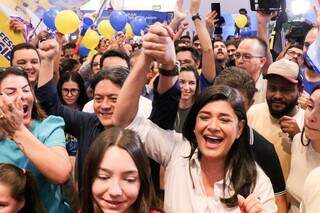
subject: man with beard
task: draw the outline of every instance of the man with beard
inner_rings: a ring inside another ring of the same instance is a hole
[[[299,73],[299,66],[294,62],[284,59],[278,61],[271,64],[265,77],[267,80],[267,86],[266,97],[267,103],[256,104],[250,108],[247,114],[248,118],[248,122],[252,128],[253,128],[268,140],[274,144],[277,153],[280,160],[281,166],[285,179],[287,178],[290,167],[290,146],[291,140],[295,134],[299,133],[303,126],[304,112],[302,109],[297,106],[297,101],[303,90],[302,84]]]
[[[222,40],[216,39],[213,44],[215,60],[216,68],[216,72],[218,76],[219,74],[222,70],[226,68],[226,64],[228,60],[228,56],[227,49],[225,44]]]

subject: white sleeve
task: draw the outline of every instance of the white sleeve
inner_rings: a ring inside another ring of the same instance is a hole
[[[257,199],[259,199],[263,206],[263,208],[264,212],[271,213],[277,213],[277,206],[276,206],[274,193],[270,179],[268,178],[259,166],[257,166],[257,179],[255,188],[253,192]]]
[[[173,152],[176,147],[183,142],[182,134],[176,132],[172,130],[165,130],[161,128],[148,119],[142,116],[137,115],[133,121],[126,128],[136,132],[139,136],[142,142],[149,157],[150,157],[165,167],[167,166],[171,158]]]

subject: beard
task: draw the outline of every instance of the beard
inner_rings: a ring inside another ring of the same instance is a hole
[[[293,109],[294,109],[297,104],[298,99],[298,95],[297,97],[293,99],[290,101],[286,102],[282,100],[276,100],[278,102],[282,102],[280,103],[286,106],[283,109],[279,110],[274,109],[272,108],[272,104],[275,100],[275,99],[270,98],[272,99],[267,98],[267,102],[270,114],[275,118],[278,119],[285,115],[289,115]]]

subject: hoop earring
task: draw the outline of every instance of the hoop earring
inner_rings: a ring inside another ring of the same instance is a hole
[[[300,137],[301,143],[302,145],[306,147],[310,144],[311,141],[309,140],[311,139],[307,139],[307,143],[304,142],[304,137],[303,137],[305,130],[304,126],[301,133],[301,139]]]

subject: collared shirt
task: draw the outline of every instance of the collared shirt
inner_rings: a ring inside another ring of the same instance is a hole
[[[262,103],[266,101],[266,94],[267,86],[267,82],[264,78],[263,80],[263,76],[261,73],[258,79],[255,84],[255,86],[257,90],[255,94],[254,95],[254,104],[257,104]]]
[[[200,163],[197,156],[197,150],[190,160],[188,159],[191,149],[190,143],[184,139],[182,135],[173,131],[162,129],[147,119],[137,116],[127,128],[137,132],[145,146],[147,154],[156,161],[163,165],[166,169],[165,178],[165,193],[164,210],[168,213],[173,213],[182,212],[187,213],[198,212],[202,213],[221,212],[241,212],[238,207],[228,208],[219,200],[224,195],[222,184],[222,180],[214,183],[214,196],[207,197],[202,180]],[[275,202],[273,189],[269,179],[257,165],[257,180],[256,185],[253,191],[254,195],[259,198],[266,212],[276,212],[277,208]],[[225,191],[226,197],[230,194],[228,187]]]

